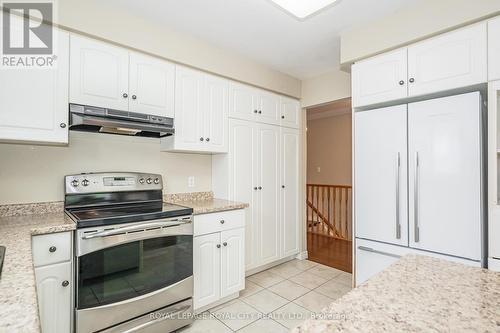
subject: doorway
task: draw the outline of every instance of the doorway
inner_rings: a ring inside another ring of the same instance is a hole
[[[307,186],[306,199],[307,217],[306,222],[308,258],[313,261],[351,273],[352,269],[352,129],[351,98],[346,98],[319,106],[308,108],[306,112],[307,116]]]

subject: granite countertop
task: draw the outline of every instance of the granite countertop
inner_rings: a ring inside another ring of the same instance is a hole
[[[195,192],[197,193],[175,194],[164,195],[164,201],[188,207],[193,208],[193,214],[197,215],[231,210],[248,208],[250,204],[214,198],[212,192]]]
[[[323,311],[324,318],[309,319],[293,331],[294,333],[313,332],[462,332],[500,332],[500,273],[424,256],[410,255],[404,257],[396,263],[333,303]]]
[[[31,236],[35,235],[73,230],[76,228],[76,224],[61,211],[56,213],[10,216],[0,216],[0,245],[7,247],[0,282],[0,332],[36,332],[40,331],[39,324],[38,309],[35,285],[34,271],[31,248]]]

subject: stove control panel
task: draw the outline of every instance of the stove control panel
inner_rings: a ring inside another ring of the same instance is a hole
[[[119,173],[88,173],[73,175],[69,175],[65,177],[65,194],[96,193],[127,191],[163,190],[162,176],[157,174],[129,173],[117,172]]]

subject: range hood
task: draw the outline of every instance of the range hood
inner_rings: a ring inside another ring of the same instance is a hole
[[[174,134],[173,118],[130,112],[77,104],[69,104],[69,129],[72,130],[134,136],[154,137],[158,138]]]

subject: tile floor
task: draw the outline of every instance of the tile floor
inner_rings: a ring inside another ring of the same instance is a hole
[[[225,303],[200,314],[199,318],[191,325],[178,331],[184,333],[224,333],[228,332],[261,333],[274,333],[287,332],[315,313],[319,312],[325,307],[351,290],[351,274],[307,260],[293,260],[248,277],[246,281],[246,289],[241,292],[239,298]]]

